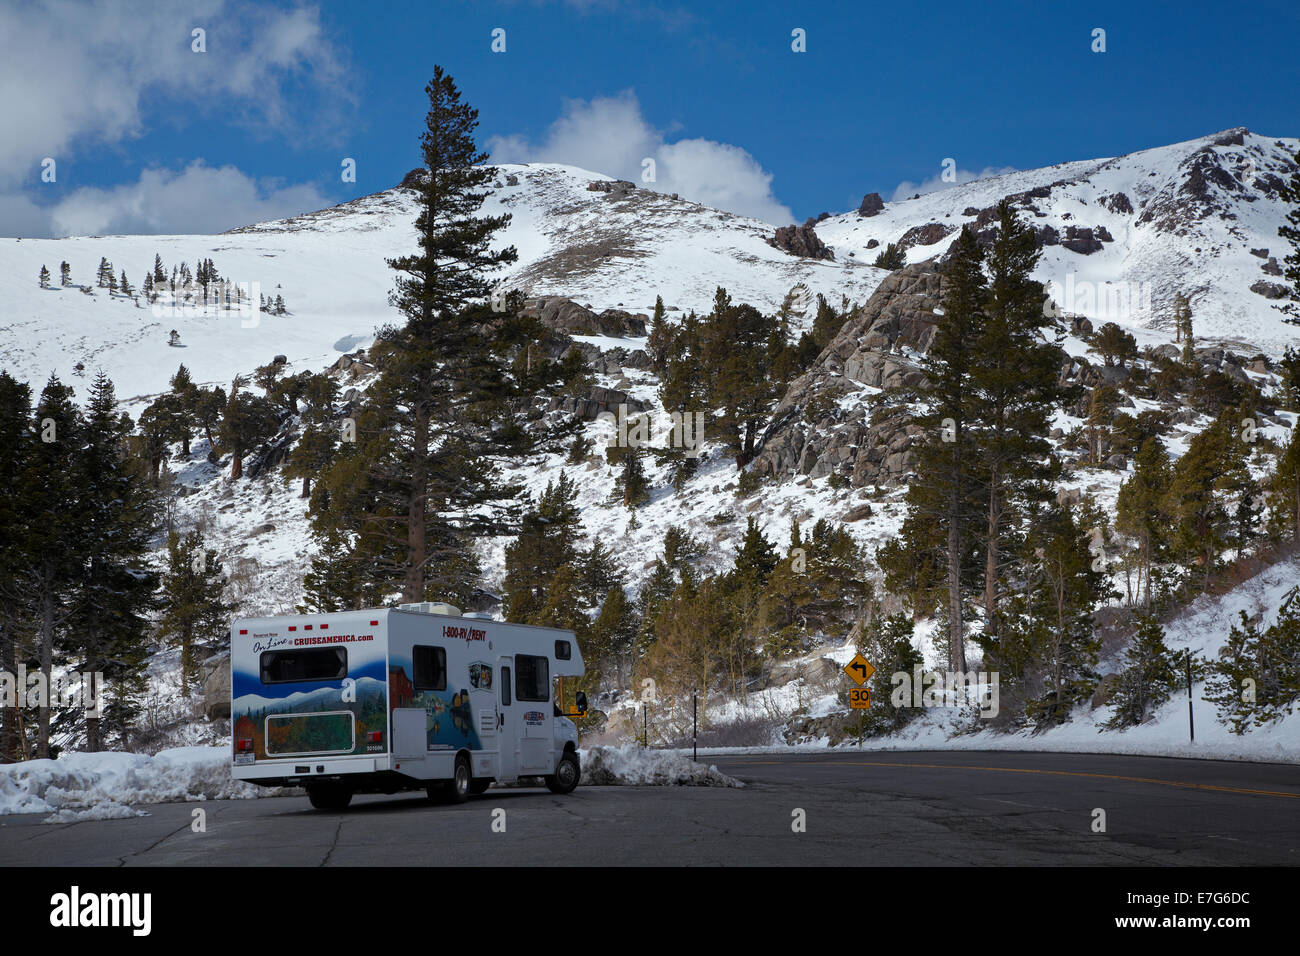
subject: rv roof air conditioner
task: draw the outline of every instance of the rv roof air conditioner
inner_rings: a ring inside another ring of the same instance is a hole
[[[448,616],[461,616],[461,611],[454,606],[443,602],[418,602],[398,605],[399,610]]]

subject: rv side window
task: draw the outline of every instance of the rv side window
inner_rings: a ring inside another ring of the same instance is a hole
[[[341,647],[326,647],[322,648],[267,651],[262,653],[260,659],[261,681],[266,684],[313,681],[325,681],[346,678],[348,673],[346,648]]]
[[[522,701],[544,702],[550,700],[549,660],[545,657],[517,654],[515,658],[516,670],[516,697]]]
[[[415,645],[413,649],[413,689],[417,691],[428,690],[445,690],[447,686],[446,660],[445,649],[441,647]]]
[[[557,660],[570,660],[572,655],[570,642],[566,640],[556,640],[555,645],[555,656]]]
[[[506,666],[502,666],[501,671],[501,700],[502,704],[507,706],[511,704],[511,677],[510,668]]]

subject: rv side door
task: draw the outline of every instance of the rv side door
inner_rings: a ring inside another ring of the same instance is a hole
[[[502,656],[498,659],[497,677],[498,690],[497,697],[498,719],[497,742],[499,754],[499,767],[498,780],[508,782],[517,779],[519,771],[518,753],[520,730],[520,720],[514,696],[514,658]]]

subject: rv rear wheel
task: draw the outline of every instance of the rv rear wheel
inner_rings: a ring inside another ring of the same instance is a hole
[[[311,785],[307,787],[308,797],[313,808],[320,810],[342,810],[347,808],[353,796],[352,790],[347,786],[336,783]]]
[[[448,796],[452,803],[462,803],[467,801],[471,793],[472,779],[470,764],[468,758],[462,754],[456,758],[453,779],[449,787]]]
[[[545,783],[550,791],[557,794],[569,794],[577,787],[580,777],[580,767],[577,756],[573,751],[566,751],[557,766],[555,774],[545,778]]]

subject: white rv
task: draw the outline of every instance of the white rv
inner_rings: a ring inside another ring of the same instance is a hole
[[[585,673],[581,654],[572,632],[463,617],[450,605],[424,604],[385,609],[237,620],[231,630],[233,777],[266,786],[303,786],[317,809],[343,809],[355,793],[427,789],[431,799],[464,800],[487,789],[492,781],[511,782],[523,777],[542,777],[553,792],[571,793],[580,777],[575,724],[559,712],[553,680]],[[578,694],[577,714],[586,711],[585,695]]]

